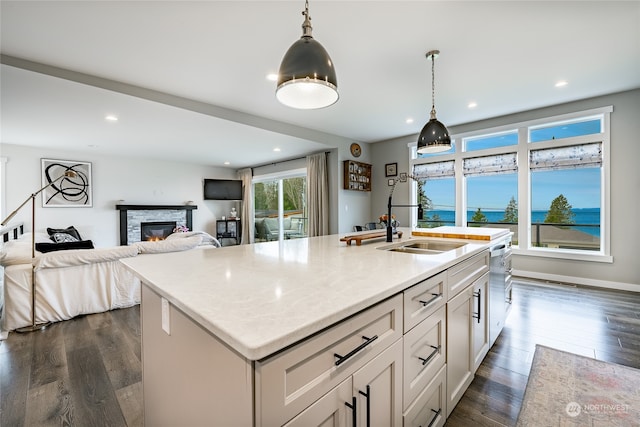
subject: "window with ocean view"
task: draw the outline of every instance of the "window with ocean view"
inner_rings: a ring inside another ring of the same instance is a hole
[[[432,227],[448,225],[508,228],[514,233],[514,244],[520,253],[549,257],[605,261],[610,260],[608,237],[608,220],[604,207],[609,199],[608,177],[609,119],[612,106],[595,109],[489,129],[451,136],[458,144],[443,157],[419,157],[413,149],[411,163],[412,173],[422,179],[411,202],[428,201],[424,221],[418,221],[418,227]]]

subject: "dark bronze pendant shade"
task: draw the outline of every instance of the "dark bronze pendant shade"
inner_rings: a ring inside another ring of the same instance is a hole
[[[282,59],[278,75],[276,94],[277,99],[283,104],[293,108],[304,109],[314,109],[326,107],[335,103],[339,97],[337,89],[337,79],[333,63],[329,55],[322,45],[313,38],[311,34],[312,29],[308,9],[308,0],[305,4],[303,28],[303,34],[301,38],[292,44]]]
[[[435,103],[434,64],[435,58],[441,53],[437,50],[427,52],[426,57],[432,59],[432,108],[430,114],[430,119],[423,128],[419,136],[417,150],[418,154],[436,153],[446,151],[451,149],[451,141],[449,132],[445,125],[436,119]]]

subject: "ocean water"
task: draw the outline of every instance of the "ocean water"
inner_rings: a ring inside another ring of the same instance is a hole
[[[600,236],[600,208],[583,208],[581,209],[573,209],[575,225],[573,228],[595,236]],[[424,215],[430,218],[435,214],[439,215],[441,221],[447,225],[455,225],[455,212],[451,210],[425,210]],[[489,223],[499,223],[504,217],[504,211],[482,211]],[[532,223],[544,223],[544,219],[548,211],[545,210],[532,211]],[[470,221],[475,212],[473,209],[467,212],[467,221]],[[581,227],[580,224],[586,225]],[[585,226],[588,224],[592,226]]]

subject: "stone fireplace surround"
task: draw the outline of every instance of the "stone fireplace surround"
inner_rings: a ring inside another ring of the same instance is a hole
[[[137,242],[141,240],[141,222],[157,222],[175,221],[177,225],[185,225],[192,231],[192,211],[198,207],[195,205],[116,205],[116,210],[120,210],[120,245],[126,245]]]

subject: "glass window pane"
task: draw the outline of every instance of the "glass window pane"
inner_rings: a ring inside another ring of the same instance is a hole
[[[495,175],[475,176],[466,178],[467,198],[467,226],[498,228],[508,228],[515,233],[513,237],[513,244],[517,246],[518,238],[518,188],[517,173]]]
[[[537,142],[586,135],[601,133],[602,131],[602,118],[592,118],[585,118],[573,121],[543,125],[538,127],[533,127],[529,128],[529,142]]]
[[[423,180],[417,182],[417,202],[423,205],[424,216],[422,220],[418,219],[418,228],[431,228],[446,225],[455,225],[455,178],[445,178],[447,179]]]
[[[306,176],[280,179],[254,183],[255,242],[273,241],[281,238],[288,239],[307,237],[307,231]],[[282,230],[280,230],[280,221],[278,203],[278,190],[280,181],[282,181],[282,201],[283,205]]]
[[[455,142],[453,139],[451,142],[451,149],[448,150],[443,152],[433,153],[427,153],[423,154],[417,153],[417,158],[428,158],[436,156],[438,156],[455,153]]]
[[[463,139],[463,146],[465,151],[472,151],[498,147],[509,146],[518,144],[518,135],[516,130],[505,133],[493,134],[467,138]]]
[[[537,247],[599,251],[601,247],[601,168],[587,168],[531,172],[531,246]]]
[[[283,179],[283,193],[284,215],[284,226],[283,231],[285,239],[301,238],[307,236],[306,188],[306,177],[296,177],[292,178]]]
[[[259,242],[279,240],[278,225],[278,180],[259,182],[254,184],[254,199],[255,241]]]

